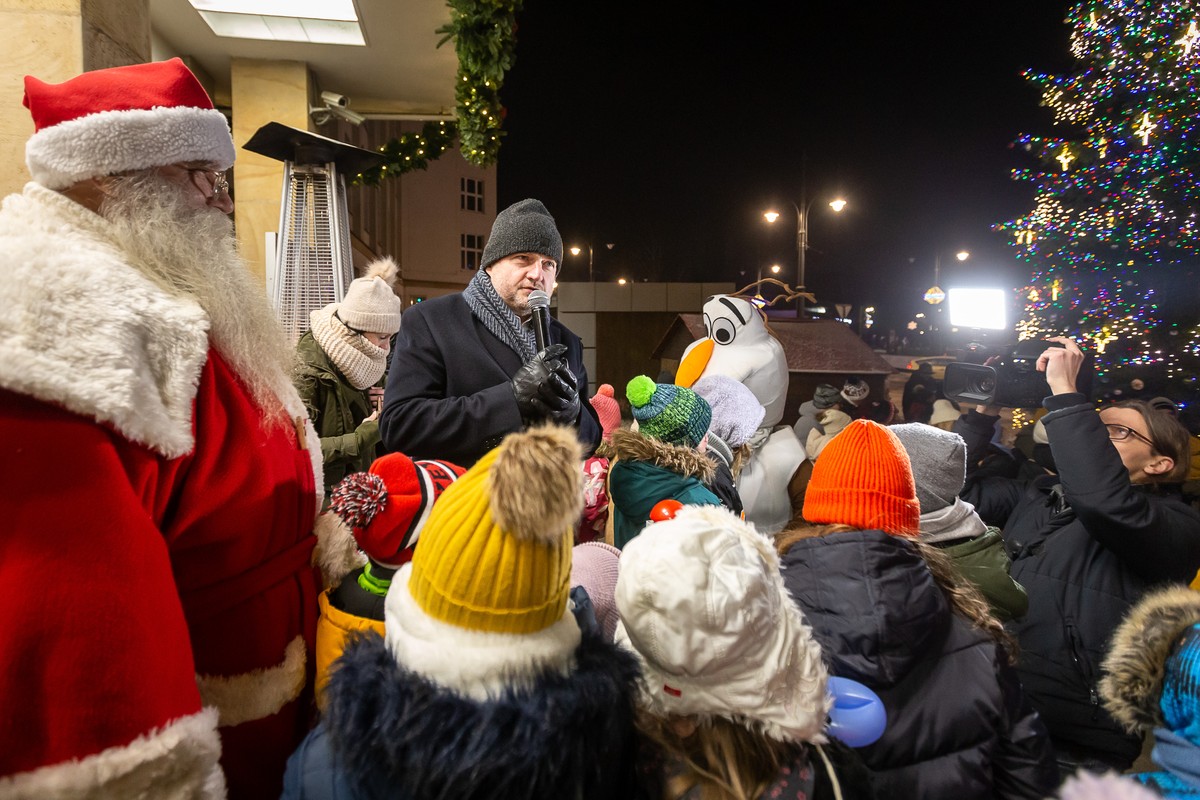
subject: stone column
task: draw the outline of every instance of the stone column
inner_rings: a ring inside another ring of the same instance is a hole
[[[234,172],[235,223],[241,251],[251,270],[264,282],[268,266],[265,262],[265,233],[278,232],[283,171],[283,163],[248,151],[242,147],[261,126],[272,121],[303,130],[311,130],[309,107],[312,79],[306,62],[233,58],[231,68],[232,128],[238,158]]]
[[[24,154],[25,143],[34,130],[32,121],[22,105],[24,76],[29,74],[51,83],[61,82],[89,70],[147,62],[151,53],[149,0],[0,0],[0,165],[0,196],[19,191],[28,179]]]

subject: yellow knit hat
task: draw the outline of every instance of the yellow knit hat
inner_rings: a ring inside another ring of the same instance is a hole
[[[499,446],[488,453],[441,495],[431,512],[414,555],[407,589],[419,607],[434,620],[470,630],[495,633],[530,634],[546,629],[562,619],[569,595],[573,530],[582,510],[582,449],[572,429],[549,425],[507,436]]]

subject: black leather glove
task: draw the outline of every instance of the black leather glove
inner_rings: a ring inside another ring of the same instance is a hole
[[[570,396],[574,394],[574,402],[578,407],[578,397],[573,388],[573,378],[569,384],[560,373],[565,367],[565,361],[561,358],[568,350],[564,344],[553,344],[537,354],[534,358],[524,364],[513,377],[511,385],[522,419],[528,424],[552,418],[564,412],[570,404]]]
[[[550,417],[555,423],[563,425],[574,425],[579,415],[581,407],[577,389],[577,382],[574,376],[564,364],[563,369],[555,371],[542,389],[543,399],[551,411]],[[551,393],[548,397],[545,390]]]

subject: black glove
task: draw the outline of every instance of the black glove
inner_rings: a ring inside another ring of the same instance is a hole
[[[562,357],[568,348],[562,344],[555,344],[546,348],[521,367],[510,382],[522,419],[528,424],[549,419],[559,422],[565,422],[565,416],[570,415],[569,422],[573,422],[579,413],[579,401],[574,378]]]

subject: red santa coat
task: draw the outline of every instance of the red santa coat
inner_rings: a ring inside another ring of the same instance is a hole
[[[33,183],[0,210],[0,249],[15,266],[0,290],[0,496],[10,521],[0,543],[0,740],[0,797],[134,796],[222,797],[268,797],[278,796],[285,760],[309,726],[312,653],[320,578],[311,565],[320,455],[312,424],[264,426],[259,409],[227,362],[208,344],[206,315],[194,302],[166,294],[125,263],[100,217]],[[305,419],[298,396],[280,385],[287,413]]]

